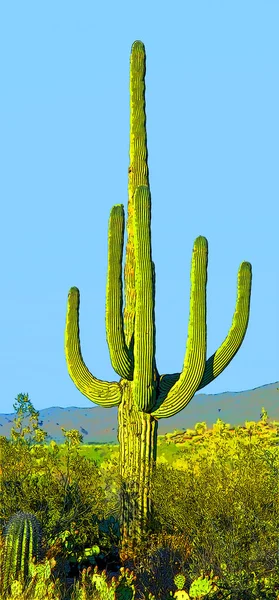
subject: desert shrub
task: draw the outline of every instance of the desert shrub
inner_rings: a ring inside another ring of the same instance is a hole
[[[3,440],[2,444],[5,451],[2,455],[2,482],[0,494],[0,511],[2,527],[19,508],[24,511],[33,513],[41,521],[45,542],[58,536],[61,531],[69,529],[71,523],[75,522],[77,528],[82,534],[79,539],[84,545],[89,546],[100,541],[98,523],[110,514],[110,506],[105,494],[103,475],[93,462],[80,456],[76,448],[70,445],[62,453],[55,443],[48,448],[40,447],[26,447],[22,441],[19,449],[18,444],[8,443]]]
[[[0,527],[2,529],[5,522],[17,511],[21,504],[23,499],[22,487],[22,483],[31,473],[31,462],[27,447],[22,443],[18,443],[14,445],[8,440],[1,435],[0,442],[1,470],[0,503]]]
[[[153,487],[155,514],[156,521],[160,522],[165,531],[177,527],[179,532],[184,534],[191,542],[191,560],[195,575],[202,569],[213,569],[216,574],[220,573],[219,564],[226,562],[231,572],[244,568],[249,572],[254,569],[263,572],[275,568],[278,549],[278,538],[279,524],[277,503],[278,499],[278,452],[269,453],[259,443],[247,445],[246,441],[237,442],[237,447],[229,447],[227,435],[216,439],[206,450],[201,451],[188,460],[187,469],[179,471],[166,465],[157,465]],[[214,445],[214,452],[209,456]]]
[[[213,568],[214,574],[222,576],[221,564],[227,563],[228,573],[232,576],[244,569],[262,574],[275,569],[278,552],[279,517],[278,512],[278,477],[279,457],[278,446],[270,448],[264,439],[253,434],[230,437],[230,431],[219,422],[213,436],[209,438],[206,445],[197,443],[190,449],[187,445],[187,458],[183,448],[174,459],[184,458],[184,464],[179,469],[166,464],[157,464],[153,479],[153,529],[148,545],[144,539],[139,551],[137,569],[144,569],[143,582],[151,586],[160,577],[156,571],[148,574],[147,558],[153,566],[154,554],[161,559],[167,555],[167,549],[162,550],[163,538],[175,534],[172,544],[184,545],[184,555],[169,557],[170,562],[187,561],[187,574],[192,581],[202,570],[208,572]],[[120,517],[120,505],[121,483],[118,462],[112,454],[110,459],[101,465],[80,455],[79,448],[82,437],[76,430],[68,432],[64,432],[66,440],[64,447],[51,442],[48,447],[33,443],[26,444],[23,435],[10,442],[0,437],[1,484],[0,489],[0,529],[18,509],[35,514],[42,524],[46,543],[71,527],[73,523],[79,532],[79,544],[86,546],[101,542],[100,523],[110,516]],[[116,541],[108,536],[107,547]],[[170,571],[165,577],[171,577]]]
[[[189,566],[189,556],[192,548],[184,534],[180,535],[174,529],[171,535],[163,532],[158,532],[149,536],[148,544],[142,542],[140,554],[133,559],[127,562],[125,566],[134,571],[137,578],[136,581],[137,597],[145,600],[150,592],[157,600],[165,600],[167,590],[173,592],[177,591],[174,582],[174,576],[180,572],[184,572],[186,576],[186,583],[190,584],[190,580],[187,574]]]

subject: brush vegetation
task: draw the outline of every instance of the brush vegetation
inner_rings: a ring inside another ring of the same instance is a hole
[[[132,598],[162,600],[183,592],[177,591],[173,578],[182,573],[185,579],[183,590],[191,598],[195,592],[194,581],[208,582],[211,598],[229,598],[233,600],[279,598],[279,547],[278,543],[279,519],[278,505],[279,423],[270,423],[265,410],[259,422],[247,422],[241,427],[232,427],[219,419],[210,431],[204,423],[197,423],[193,430],[177,431],[159,437],[156,469],[153,477],[154,529],[138,548],[133,560],[121,564],[119,557],[119,529],[121,480],[118,459],[119,447],[113,446],[83,445],[79,431],[64,431],[65,443],[59,446],[55,442],[43,443],[44,433],[38,428],[34,408],[32,428],[20,429],[23,412],[18,408],[19,417],[15,422],[20,431],[12,430],[12,440],[0,436],[0,483],[1,575],[4,567],[4,531],[10,518],[19,510],[34,515],[40,523],[43,531],[42,547],[44,558],[33,566],[33,576],[26,587],[20,580],[13,583],[13,594],[4,598],[39,598],[40,588],[43,597],[53,600],[69,600],[114,597],[97,590],[93,572],[106,571],[106,576],[97,575],[109,588],[111,572],[117,572],[118,586],[124,577],[126,591],[134,589]],[[128,585],[121,567],[129,568],[137,578]],[[19,395],[21,406],[31,403],[27,396]]]

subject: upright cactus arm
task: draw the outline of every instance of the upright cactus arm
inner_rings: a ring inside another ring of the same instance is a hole
[[[239,349],[244,338],[248,326],[250,307],[251,288],[252,278],[252,265],[248,262],[242,262],[238,271],[237,294],[236,308],[234,313],[231,327],[227,336],[216,352],[206,361],[206,368],[202,380],[197,389],[201,389],[215,379],[227,366],[231,361]]]
[[[124,235],[125,217],[123,205],[114,205],[111,210],[109,222],[108,245],[108,267],[106,293],[106,333],[112,367],[121,378],[132,380],[134,367],[133,350],[132,343],[128,349],[125,341],[123,315],[122,266]]]
[[[153,305],[153,322],[155,325],[155,306],[156,286],[156,279],[155,264],[152,260],[152,274],[153,292],[153,296],[154,300]],[[154,379],[157,383],[157,390],[159,384],[160,376],[157,367],[156,361],[156,357],[154,354]]]
[[[106,296],[106,333],[112,367],[121,378],[129,380],[133,380],[134,366],[134,333],[132,336],[129,349],[126,345],[124,331],[123,306],[122,267],[123,252],[124,232],[124,222],[125,218],[123,205],[113,205],[110,213],[108,243],[108,266]],[[152,261],[152,270],[153,298],[155,298],[155,266]],[[156,361],[154,358],[155,364],[155,380],[159,380],[159,374],[156,365]]]
[[[197,390],[201,389],[215,379],[227,366],[233,358],[239,349],[243,341],[247,329],[249,317],[252,275],[252,265],[248,262],[242,262],[238,272],[237,299],[231,327],[227,336],[216,352],[211,357],[207,359],[203,376]],[[160,395],[164,398],[180,378],[181,372],[168,375],[162,375],[160,379]],[[156,418],[162,418],[160,415]]]
[[[182,373],[179,376],[175,383],[172,380],[172,385],[167,394],[163,388],[160,392],[155,405],[150,414],[158,419],[170,417],[182,410],[190,401],[195,393],[204,373],[206,361],[206,294],[207,272],[208,245],[205,237],[200,236],[195,240],[192,255],[191,278],[190,307],[190,311],[186,351]]]
[[[79,328],[79,291],[76,287],[72,287],[69,292],[68,297],[67,312],[65,334],[65,351],[67,366],[69,374],[79,391],[92,401],[97,404],[103,407],[108,408],[119,405],[122,397],[122,389],[119,383],[115,382],[108,382],[99,380],[92,375],[84,363],[82,356],[80,347]]]
[[[154,291],[155,269],[151,254],[151,205],[150,194],[148,186],[140,186],[136,188],[134,199],[134,234],[135,268],[136,305],[135,328],[134,357],[135,365],[133,382],[132,386],[134,400],[140,411],[148,411],[153,407],[156,396],[156,376],[154,376],[155,366],[155,333],[154,310],[155,304]]]

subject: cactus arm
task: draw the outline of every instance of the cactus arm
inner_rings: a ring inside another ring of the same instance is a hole
[[[112,367],[121,378],[131,380],[133,376],[134,363],[132,351],[128,349],[125,341],[123,320],[122,267],[123,250],[124,232],[124,220],[125,218],[123,205],[114,205],[111,210],[109,222],[108,245],[108,268],[106,292],[106,333]]]
[[[155,406],[150,414],[158,419],[170,417],[182,410],[190,401],[194,395],[203,376],[206,362],[206,293],[207,271],[208,243],[205,237],[200,236],[195,240],[192,255],[191,278],[190,307],[190,311],[187,343],[183,369],[178,379],[165,396],[165,394],[159,393]]]
[[[250,262],[243,262],[240,266],[238,273],[237,295],[236,306],[233,317],[231,327],[227,336],[216,352],[207,360],[203,377],[197,389],[198,390],[212,382],[227,366],[239,349],[244,339],[248,324],[249,318],[251,289],[252,275],[252,268]],[[173,373],[175,374],[163,375],[160,378],[160,396],[166,397],[169,391],[180,378],[181,373]]]
[[[67,312],[65,334],[65,352],[68,371],[71,378],[80,392],[93,402],[106,408],[119,405],[121,401],[122,394],[120,384],[116,382],[108,382],[99,380],[92,375],[84,363],[82,356],[80,347],[79,328],[79,291],[76,287],[72,287],[69,292],[68,297]]]
[[[150,229],[151,223],[151,205],[149,188],[146,186],[139,186],[136,190],[134,198],[134,234],[135,266],[136,304],[135,327],[134,356],[134,363],[133,394],[134,400],[140,411],[148,411],[154,404],[156,396],[156,380],[154,376],[155,360],[154,362],[155,350],[154,298],[154,284],[155,270],[151,255],[151,233]]]
[[[153,305],[153,317],[154,329],[155,327],[155,306],[156,286],[156,279],[155,264],[152,260],[152,274],[153,294],[153,300],[154,298]],[[154,379],[157,383],[157,387],[158,387],[160,376],[157,368],[156,361],[155,350],[154,353]],[[155,328],[154,330],[154,337],[155,335]]]
[[[206,361],[206,368],[202,379],[197,389],[201,389],[215,379],[227,366],[231,361],[239,349],[244,339],[248,324],[249,318],[252,275],[252,265],[248,262],[242,262],[238,271],[237,294],[236,308],[234,313],[231,327],[227,336],[216,352]]]

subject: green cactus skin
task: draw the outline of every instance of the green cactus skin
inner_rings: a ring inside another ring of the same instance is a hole
[[[42,557],[41,543],[42,539],[42,531],[40,523],[34,515],[19,511],[11,517],[3,533],[5,540],[3,563],[2,585],[4,594],[8,592],[11,582],[11,578],[17,579],[21,573],[25,582],[31,573],[29,566],[29,560],[35,557],[36,561],[40,560]]]
[[[158,419],[171,417],[184,409],[197,391],[215,379],[232,360],[244,339],[249,317],[252,270],[250,262],[243,262],[239,268],[236,306],[231,327],[227,336],[217,351],[206,361],[206,294],[208,245],[205,237],[201,236],[195,240],[192,255],[190,305],[187,345],[182,373],[159,375],[156,364],[155,353],[155,268],[151,252],[151,201],[148,177],[145,106],[145,49],[142,42],[136,41],[132,46],[130,62],[130,165],[128,171],[128,203],[126,260],[124,272],[125,296],[125,308],[123,312],[122,275],[122,266],[124,235],[124,209],[122,204],[113,205],[110,213],[108,233],[108,266],[106,296],[106,335],[112,366],[121,379],[117,382],[101,381],[93,376],[84,363],[81,352],[79,334],[79,291],[75,286],[69,290],[65,334],[65,354],[69,374],[79,391],[93,402],[106,408],[119,406],[118,415],[119,466],[122,479],[121,502],[121,559],[128,555],[128,548],[136,547],[136,540],[142,539],[152,528],[153,505],[151,500],[152,480],[156,465]]]
[[[190,597],[195,599],[199,599],[208,594],[212,591],[213,587],[212,581],[208,579],[208,576],[204,578],[200,576],[192,583],[190,587],[189,592]]]
[[[174,582],[178,590],[182,590],[184,586],[186,578],[185,577],[181,572],[174,577]]]

